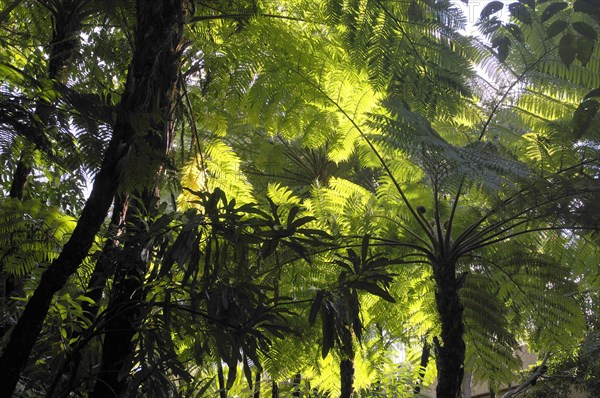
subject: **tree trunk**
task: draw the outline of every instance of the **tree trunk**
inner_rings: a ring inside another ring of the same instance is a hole
[[[430,345],[427,340],[427,337],[423,337],[423,342],[422,355],[421,355],[419,371],[417,384],[413,390],[414,394],[419,394],[423,385],[423,381],[429,361],[431,349]]]
[[[294,376],[293,383],[293,391],[292,396],[295,397],[300,397],[301,395],[301,389],[300,385],[301,381],[301,377],[300,373],[298,373]]]
[[[224,376],[222,364],[218,358],[217,363],[217,375],[218,379],[219,395],[220,398],[227,398],[227,393]]]
[[[279,398],[279,390],[277,382],[273,379],[272,382],[272,389],[271,398]]]
[[[349,325],[342,329],[341,340],[342,345],[341,348],[342,359],[340,363],[341,394],[341,398],[352,398],[354,394],[354,353],[352,332]]]
[[[464,371],[465,345],[463,338],[464,331],[463,314],[463,308],[458,294],[461,282],[456,279],[456,265],[453,259],[445,259],[433,264],[434,277],[436,285],[435,301],[441,322],[441,340],[434,339],[436,351],[436,362],[438,374],[438,383],[435,395],[439,398],[459,398]]]
[[[143,225],[138,217],[147,214],[151,216],[156,215],[158,200],[157,182],[162,171],[162,163],[171,146],[173,126],[172,117],[177,103],[178,81],[183,43],[183,25],[185,17],[184,0],[138,0],[137,7],[138,23],[134,58],[132,62],[136,84],[147,89],[140,95],[150,105],[154,105],[154,109],[149,109],[145,116],[152,129],[144,138],[145,143],[161,161],[150,163],[147,175],[152,178],[150,185],[137,195],[140,200],[131,202],[128,214],[128,227],[132,227],[135,233],[143,230]],[[132,366],[131,356],[135,350],[135,343],[133,339],[143,321],[143,306],[145,298],[144,281],[147,265],[142,255],[146,245],[145,235],[141,233],[138,239],[129,240],[125,246],[115,279],[112,298],[106,311],[108,320],[106,324],[101,367],[95,386],[89,398],[102,398],[112,396],[121,396],[127,386],[128,376]]]
[[[120,397],[127,386],[129,371],[132,365],[130,356],[135,349],[133,338],[138,329],[143,317],[141,306],[145,297],[143,286],[144,277],[146,269],[145,264],[141,257],[142,245],[133,243],[126,246],[124,251],[127,255],[123,259],[122,268],[117,271],[113,288],[114,296],[109,304],[106,314],[108,320],[105,326],[105,334],[102,353],[102,363],[93,392],[90,394],[90,398]]]
[[[77,269],[87,254],[112,202],[127,162],[136,129],[140,128],[139,115],[148,115],[155,119],[158,114],[165,118],[169,118],[178,74],[183,19],[181,12],[181,0],[138,0],[137,14],[139,23],[136,34],[136,48],[117,115],[117,121],[101,167],[95,179],[93,188],[71,237],[60,254],[42,275],[40,282],[13,331],[0,358],[0,397],[12,396],[22,370],[25,366],[49,308],[54,294],[64,286],[68,279]],[[151,136],[155,129],[147,129],[145,134]]]
[[[94,302],[82,301],[82,313],[91,327],[85,330],[69,333],[68,340],[73,342],[70,346],[70,350],[66,353],[65,357],[58,361],[57,370],[53,377],[53,381],[47,391],[46,398],[52,398],[59,387],[64,374],[68,373],[68,384],[63,388],[67,389],[57,396],[63,396],[68,391],[72,391],[77,379],[83,351],[86,343],[80,340],[87,340],[87,336],[95,330],[93,326],[98,312],[103,290],[111,270],[119,243],[118,238],[123,234],[125,225],[125,217],[127,210],[128,199],[127,195],[116,195],[113,207],[109,231],[109,235],[106,240],[101,253],[97,261],[86,290],[86,296]]]
[[[261,372],[258,368],[256,373],[253,392],[253,398],[260,398],[260,394],[261,376]]]
[[[106,240],[101,253],[97,261],[93,272],[88,283],[86,291],[86,296],[93,300],[93,304],[85,300],[82,304],[83,313],[90,323],[94,321],[97,315],[99,307],[99,303],[102,298],[102,293],[106,284],[108,277],[113,274],[113,265],[119,244],[119,238],[125,231],[125,225],[128,208],[128,196],[124,194],[115,197],[109,231],[109,235]]]

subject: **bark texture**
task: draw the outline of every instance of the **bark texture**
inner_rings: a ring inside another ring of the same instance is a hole
[[[461,283],[456,277],[456,262],[452,259],[444,259],[433,264],[436,287],[435,300],[441,323],[441,342],[437,337],[434,341],[436,352],[436,361],[438,373],[438,384],[436,390],[436,398],[459,398],[464,371],[465,345],[463,338],[464,333],[463,312],[463,307],[460,301],[459,292]]]
[[[14,329],[0,358],[0,397],[12,396],[20,375],[27,362],[50,306],[53,295],[62,288],[86,256],[113,200],[126,165],[134,138],[145,133],[138,131],[140,114],[154,119],[168,116],[176,84],[183,22],[181,0],[137,0],[137,15],[139,23],[136,34],[136,47],[128,75],[124,93],[118,109],[116,124],[101,167],[95,179],[91,195],[88,199],[72,235],[59,256],[42,275],[39,286],[27,304],[23,313]],[[156,130],[146,128],[145,134],[150,135]]]
[[[139,100],[149,107],[142,116],[144,124],[149,125],[149,130],[144,133],[142,140],[154,153],[155,159],[164,159],[171,146],[173,126],[173,118],[178,96],[178,81],[183,45],[183,26],[185,18],[185,0],[137,0],[137,18],[138,22],[134,57],[130,74],[139,88]],[[150,185],[134,193],[138,200],[132,200],[127,214],[128,226],[135,237],[127,239],[116,272],[112,296],[107,309],[101,368],[91,398],[118,397],[124,393],[128,382],[128,375],[132,365],[130,359],[135,349],[134,337],[143,321],[145,296],[144,281],[147,265],[142,253],[147,243],[140,217],[155,215],[158,198],[157,182],[162,170],[162,163],[151,161],[147,174],[150,178]]]

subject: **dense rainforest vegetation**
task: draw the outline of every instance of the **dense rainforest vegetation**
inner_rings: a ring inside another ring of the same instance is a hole
[[[569,397],[573,387],[591,393],[600,389],[600,115],[600,6],[596,0],[526,0],[482,2],[475,15],[466,15],[455,2],[443,0],[0,0],[0,391],[0,397],[415,397],[425,393],[442,398],[471,397],[471,384],[480,383],[498,396]],[[538,355],[538,366],[527,369],[520,360],[526,350]],[[467,17],[475,18],[473,33],[466,34]]]

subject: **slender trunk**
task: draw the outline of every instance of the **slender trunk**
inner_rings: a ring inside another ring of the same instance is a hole
[[[220,398],[227,398],[227,393],[224,376],[222,364],[218,358],[217,365],[217,375],[218,379],[219,395]]]
[[[92,192],[86,203],[72,235],[60,254],[42,275],[39,285],[28,302],[23,313],[14,329],[0,358],[0,397],[11,397],[42,327],[54,294],[62,288],[81,263],[87,254],[112,202],[129,157],[132,141],[140,123],[134,123],[140,115],[151,115],[154,119],[158,113],[164,117],[168,117],[167,108],[172,105],[175,84],[178,74],[182,29],[181,0],[138,0],[137,14],[139,23],[136,35],[136,48],[117,115],[117,121],[101,167],[95,179]],[[165,63],[164,58],[173,60],[171,64]]]
[[[39,284],[26,306],[9,339],[0,359],[0,372],[3,376],[0,380],[0,397],[11,397],[21,372],[26,364],[34,344],[41,330],[43,322],[50,306],[53,295],[65,285],[70,275],[74,273],[87,255],[97,233],[106,216],[117,188],[123,166],[119,165],[126,160],[127,151],[123,150],[125,145],[123,139],[130,135],[127,125],[121,120],[116,129],[107,149],[102,166],[95,179],[92,192],[86,203],[73,233],[60,254],[43,273]]]
[[[143,282],[146,269],[141,253],[143,246],[139,244],[133,243],[126,246],[124,250],[126,254],[121,268],[117,271],[113,288],[114,295],[106,312],[107,320],[105,327],[105,334],[102,353],[102,365],[93,391],[89,398],[120,397],[125,390],[128,380],[127,376],[132,365],[127,359],[135,349],[133,338],[143,318],[142,304],[145,297]]]
[[[419,369],[418,380],[417,384],[414,389],[414,394],[420,394],[423,383],[424,378],[429,361],[431,351],[431,347],[425,336],[423,339],[423,346]]]
[[[436,287],[435,300],[441,323],[441,340],[434,339],[436,354],[436,362],[438,374],[438,383],[435,395],[439,398],[459,398],[464,371],[465,345],[463,338],[464,331],[463,314],[463,308],[459,296],[460,283],[456,277],[456,265],[454,260],[446,259],[433,264]]]
[[[254,388],[253,398],[260,398],[260,393],[261,375],[261,371],[258,369],[255,377]]]
[[[103,291],[109,276],[113,274],[114,259],[119,245],[119,238],[125,231],[125,223],[128,210],[128,196],[124,194],[115,197],[109,231],[109,235],[106,240],[101,253],[97,261],[93,272],[87,285],[86,294],[93,302],[85,301],[81,304],[84,315],[90,323],[94,321],[97,315]]]
[[[119,244],[118,239],[124,231],[128,199],[127,195],[117,195],[114,201],[109,231],[109,235],[106,240],[101,253],[97,261],[86,290],[86,296],[93,301],[82,301],[82,314],[92,327],[81,331],[73,331],[68,337],[69,341],[73,341],[70,347],[71,349],[61,361],[53,377],[53,381],[48,389],[46,397],[52,398],[57,390],[62,390],[59,386],[64,374],[68,374],[68,384],[63,388],[67,388],[57,396],[62,396],[67,391],[72,391],[77,379],[82,356],[82,351],[86,344],[81,339],[87,340],[88,334],[94,332],[93,325],[97,315],[104,287],[113,267],[114,257]]]
[[[140,201],[132,201],[128,226],[133,228],[133,232],[143,231],[143,225],[139,215],[156,215],[159,196],[157,182],[162,171],[162,163],[171,145],[173,125],[172,118],[177,101],[177,89],[183,43],[183,26],[185,15],[184,0],[137,0],[137,17],[138,21],[134,59],[132,63],[136,84],[143,86],[143,92],[138,93],[151,108],[146,110],[146,116],[151,126],[151,132],[144,137],[146,146],[161,160],[149,165],[147,175],[152,178],[150,185],[138,194]],[[101,367],[95,386],[89,398],[101,398],[122,395],[128,383],[128,375],[131,369],[131,355],[135,350],[134,337],[143,321],[145,296],[144,281],[147,265],[142,253],[147,245],[143,233],[140,239],[129,240],[125,245],[118,270],[115,276],[113,295],[108,307]]]
[[[341,394],[341,398],[352,398],[354,394],[354,353],[352,333],[349,326],[342,328],[341,339],[342,344],[341,349],[342,359],[340,363]]]
[[[301,377],[300,373],[298,373],[294,376],[293,383],[293,392],[292,396],[295,397],[300,397],[301,395],[301,390],[300,385],[301,381]]]
[[[271,398],[279,398],[279,390],[277,382],[273,379],[272,382],[272,389]]]

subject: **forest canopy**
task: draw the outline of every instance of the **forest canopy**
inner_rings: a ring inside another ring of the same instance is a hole
[[[600,239],[600,7],[595,0],[531,0],[478,2],[478,6],[446,0],[0,0],[0,329],[0,397],[274,397],[470,397],[476,385],[495,396],[568,397],[576,390],[590,394],[600,389]],[[521,361],[526,352],[537,358],[532,366]]]

